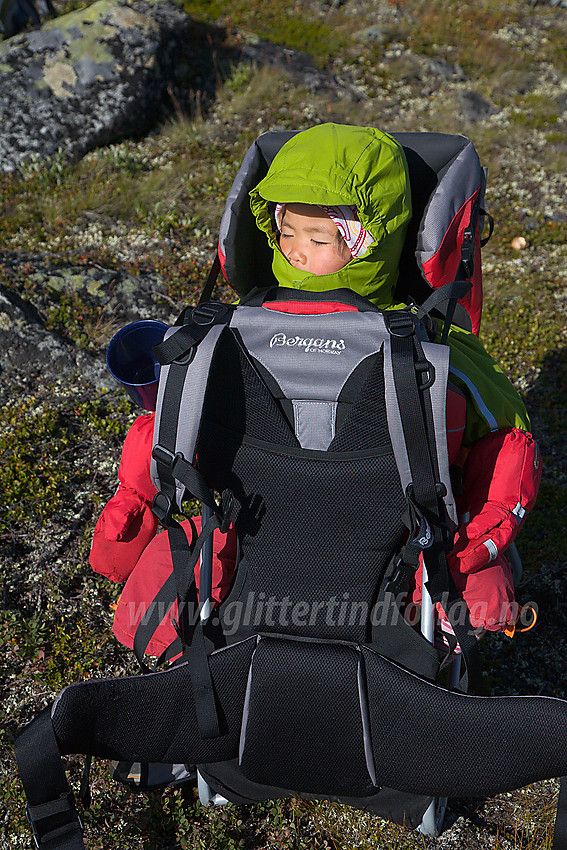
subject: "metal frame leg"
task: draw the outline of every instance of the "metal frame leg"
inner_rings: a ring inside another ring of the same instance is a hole
[[[204,623],[208,620],[212,609],[212,561],[213,549],[212,536],[211,534],[202,547],[200,560],[199,591],[200,620]],[[197,768],[198,794],[203,806],[218,806],[225,805],[229,801],[219,794],[215,794]],[[202,529],[213,514],[212,509],[203,504],[201,514]]]
[[[441,832],[447,804],[447,797],[435,797],[424,813],[422,821],[417,830],[424,835],[435,837]],[[425,564],[423,564],[422,600],[421,617],[421,633],[430,643],[434,644],[435,614],[435,609],[430,595],[426,588],[427,572]],[[460,678],[461,659],[458,654],[451,663],[449,671],[449,687],[454,687]]]

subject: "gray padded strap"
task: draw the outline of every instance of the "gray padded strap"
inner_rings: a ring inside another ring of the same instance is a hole
[[[433,413],[440,478],[447,488],[447,495],[443,498],[449,516],[453,521],[457,522],[457,513],[450,480],[446,433],[446,402],[449,362],[449,347],[427,342],[422,342],[424,353],[435,370],[435,381],[430,389]],[[384,345],[384,360],[385,394],[388,423],[393,448],[402,487],[405,493],[408,485],[413,482],[411,472],[394,380],[390,340],[386,339]]]
[[[164,447],[174,453],[181,452],[189,463],[193,462],[204,400],[211,363],[218,340],[225,327],[224,325],[214,325],[205,337],[196,348],[195,356],[187,369],[178,415],[175,445]],[[166,389],[171,371],[175,365],[161,367],[157,401],[153,445],[159,444],[160,427]],[[156,462],[152,457],[150,472],[152,481],[158,490],[162,489]],[[177,491],[177,504],[181,508],[181,499],[184,489],[181,485]],[[165,340],[179,329],[173,328],[165,334]],[[182,429],[178,428],[180,422],[184,423]]]

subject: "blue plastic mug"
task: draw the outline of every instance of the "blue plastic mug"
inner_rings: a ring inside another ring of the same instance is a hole
[[[161,342],[168,327],[166,323],[155,320],[140,320],[129,324],[118,331],[110,341],[106,354],[107,367],[115,379],[124,386],[134,403],[145,410],[155,410],[160,369],[160,365],[152,350],[154,346]]]

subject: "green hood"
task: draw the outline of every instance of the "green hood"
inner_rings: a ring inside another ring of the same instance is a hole
[[[368,298],[381,308],[393,306],[393,293],[398,275],[398,266],[408,224],[411,217],[410,187],[406,160],[401,146],[390,136],[371,127],[359,127],[329,123],[313,127],[294,136],[283,146],[274,159],[266,176],[251,193],[251,208],[260,229],[265,232],[274,250],[273,271],[280,286],[316,291],[348,288]],[[337,205],[355,205],[363,227],[371,233],[376,241],[364,256],[352,260],[338,272],[319,276],[293,268],[280,251],[276,234],[273,230],[267,202]]]

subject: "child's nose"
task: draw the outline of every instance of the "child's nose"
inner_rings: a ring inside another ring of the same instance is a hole
[[[302,246],[298,245],[294,245],[287,256],[289,261],[298,263],[304,265],[307,261],[307,254],[305,250]]]

